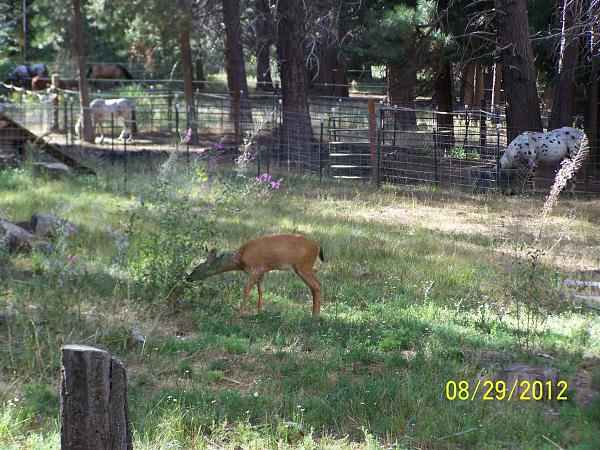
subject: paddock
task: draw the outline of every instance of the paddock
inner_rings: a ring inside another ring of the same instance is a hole
[[[9,100],[0,105],[5,114],[35,134],[45,136],[49,142],[76,153],[121,155],[118,159],[137,158],[136,153],[149,157],[179,150],[187,159],[207,156],[219,142],[232,159],[245,139],[249,144],[257,174],[274,168],[318,175],[321,180],[330,181],[341,179],[363,182],[421,185],[486,193],[547,193],[554,179],[557,165],[541,164],[537,171],[535,184],[529,183],[525,174],[517,168],[500,177],[491,170],[506,148],[506,120],[502,110],[460,108],[451,113],[439,113],[430,99],[419,99],[415,108],[410,110],[385,103],[383,97],[355,95],[346,98],[326,97],[311,97],[309,107],[310,126],[298,127],[281,106],[281,97],[273,93],[251,93],[244,97],[223,92],[195,92],[193,109],[186,108],[180,83],[161,80],[127,80],[128,84],[90,93],[93,99],[127,98],[135,105],[137,130],[136,138],[126,143],[118,139],[122,126],[118,117],[105,120],[105,143],[80,143],[74,131],[80,108],[76,90],[55,89],[53,94],[31,92],[20,87],[9,90]],[[594,197],[600,194],[600,176],[596,156],[591,156],[580,171],[575,193]],[[293,140],[284,127],[295,128]],[[2,153],[10,153],[9,145],[3,145]],[[2,134],[10,138],[10,129],[3,129]],[[192,139],[183,139],[190,129]],[[291,123],[284,124],[284,115]]]

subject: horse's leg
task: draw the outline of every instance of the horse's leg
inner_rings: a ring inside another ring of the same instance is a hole
[[[103,130],[102,122],[100,119],[98,122],[98,125],[100,133],[100,144],[103,144],[104,138],[105,138]]]

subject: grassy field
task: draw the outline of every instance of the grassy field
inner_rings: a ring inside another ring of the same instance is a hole
[[[315,179],[282,174],[283,188],[275,191],[235,177],[228,169],[209,177],[201,167],[180,167],[172,161],[161,174],[141,173],[130,178],[127,190],[109,167],[96,178],[50,181],[32,177],[27,170],[0,171],[0,210],[11,220],[25,220],[35,212],[53,212],[76,225],[58,236],[51,249],[13,256],[0,252],[0,448],[59,449],[60,345],[79,342],[107,350],[127,363],[135,449],[207,448],[482,448],[598,448],[600,437],[600,402],[591,395],[600,389],[600,320],[586,309],[548,307],[543,325],[527,329],[511,311],[516,291],[523,289],[524,302],[540,295],[543,304],[567,298],[561,280],[567,276],[592,279],[599,267],[600,202],[565,199],[544,223],[538,218],[543,199],[470,195],[422,188],[384,187],[380,192],[365,184],[318,183]],[[234,315],[245,279],[241,273],[226,274],[189,286],[182,281],[185,274],[213,243],[223,250],[233,250],[248,238],[278,232],[299,232],[315,238],[324,248],[325,260],[316,270],[325,285],[321,319],[312,319],[309,289],[293,274],[277,272],[267,275],[264,312],[255,314],[256,291],[243,317]],[[445,383],[493,379],[496,368],[514,363],[553,365],[569,383],[566,402],[447,400]],[[583,378],[587,392],[575,386]],[[538,256],[534,249],[549,250]]]

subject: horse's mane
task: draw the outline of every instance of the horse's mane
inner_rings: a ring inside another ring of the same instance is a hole
[[[116,65],[122,72],[126,79],[133,79],[133,77],[130,73],[124,66],[120,64],[116,64]]]

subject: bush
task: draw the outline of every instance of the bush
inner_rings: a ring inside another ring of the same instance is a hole
[[[561,278],[557,270],[546,266],[541,262],[545,252],[537,247],[523,247],[520,253],[524,256],[514,260],[508,267],[505,278],[500,284],[500,304],[513,320],[515,325],[518,342],[528,348],[535,345],[536,338],[549,316],[562,313],[571,306],[564,291]]]
[[[140,198],[140,207],[131,213],[128,233],[130,242],[128,267],[135,283],[135,287],[138,298],[143,297],[147,300],[161,303],[168,300],[172,303],[182,294],[186,275],[196,257],[209,249],[209,241],[213,234],[213,223],[208,209],[199,204],[190,194],[200,189],[202,182],[190,175],[181,175],[174,170],[176,153],[165,164],[158,180],[153,187]]]

